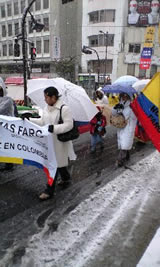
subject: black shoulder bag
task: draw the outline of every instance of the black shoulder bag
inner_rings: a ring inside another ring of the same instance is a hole
[[[60,134],[57,135],[58,140],[62,142],[65,142],[73,140],[78,138],[79,137],[79,133],[78,128],[76,125],[74,119],[73,122],[73,127],[70,131]],[[62,116],[61,112],[62,114],[62,109],[64,105],[62,105],[60,109],[60,115],[59,119],[58,124],[62,124],[63,122]]]

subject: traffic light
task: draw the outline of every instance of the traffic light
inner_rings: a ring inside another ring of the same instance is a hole
[[[86,46],[83,46],[82,51],[83,53],[88,54],[92,54],[92,50],[91,52],[89,49],[88,50]]]
[[[17,39],[15,39],[14,48],[14,55],[15,57],[19,57],[20,55],[20,46]]]
[[[33,46],[31,46],[31,59],[34,60],[36,59],[36,48]]]

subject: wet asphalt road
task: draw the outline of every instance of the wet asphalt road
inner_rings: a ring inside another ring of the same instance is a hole
[[[0,181],[0,263],[0,267],[21,266],[20,261],[25,252],[25,247],[28,240],[31,236],[39,231],[43,228],[48,217],[52,213],[54,213],[55,217],[54,221],[49,225],[49,231],[55,231],[63,218],[71,211],[83,200],[101,186],[116,178],[117,175],[125,170],[125,168],[116,169],[114,167],[117,154],[117,149],[116,132],[114,128],[108,128],[107,135],[105,138],[105,147],[103,152],[98,149],[95,155],[90,154],[90,138],[89,134],[84,134],[74,143],[77,156],[77,160],[73,163],[70,164],[70,171],[72,175],[72,185],[68,188],[62,191],[57,186],[55,198],[41,203],[38,198],[39,193],[42,192],[45,187],[46,181],[45,174],[40,170],[31,166],[15,166],[13,171],[3,171],[3,164],[1,164]],[[139,159],[146,156],[154,150],[153,146],[151,144],[143,145],[139,145],[135,143],[131,158],[131,163],[137,161],[137,154]],[[103,174],[105,171],[105,180]]]

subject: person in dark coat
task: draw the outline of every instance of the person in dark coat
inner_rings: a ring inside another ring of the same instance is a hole
[[[95,153],[97,144],[99,143],[102,150],[104,147],[104,141],[103,137],[106,132],[105,128],[106,124],[106,118],[102,113],[100,109],[98,107],[99,111],[95,116],[90,122],[90,126],[91,142],[91,153]]]

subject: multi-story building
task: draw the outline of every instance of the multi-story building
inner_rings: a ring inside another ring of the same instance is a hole
[[[140,0],[134,1],[128,0],[128,15],[126,18],[126,25],[124,33],[123,48],[119,54],[118,61],[118,66],[117,73],[117,77],[119,77],[126,74],[135,76],[139,78],[150,78],[158,71],[160,71],[160,40],[159,21],[160,1],[156,0],[150,0],[142,1]],[[145,35],[147,26],[151,26],[155,28],[155,33],[153,45],[153,51],[151,63],[151,67],[145,70],[140,68],[140,59],[142,50],[144,46],[145,39]],[[151,21],[150,17],[154,10],[156,20]],[[131,14],[134,10],[134,15]]]
[[[58,74],[61,75],[66,72],[72,72],[71,76],[64,76],[70,78],[81,81],[83,86],[84,75],[90,79],[92,75],[97,79],[97,74],[99,70],[100,83],[104,84],[106,76],[110,75],[112,82],[121,75],[130,74],[139,77],[151,77],[159,68],[160,64],[159,55],[158,30],[158,25],[153,25],[156,29],[154,48],[154,54],[152,58],[152,64],[150,69],[146,71],[139,69],[140,55],[143,47],[145,30],[148,23],[144,19],[145,15],[144,12],[151,12],[152,0],[145,1],[137,0],[138,7],[137,12],[139,12],[138,18],[141,18],[141,24],[133,24],[133,18],[130,19],[131,24],[129,23],[130,5],[131,0],[115,0],[113,1],[107,0],[36,0],[31,9],[31,14],[27,13],[26,24],[27,39],[35,45],[37,54],[36,59],[33,63],[32,70],[34,76],[44,76],[53,77]],[[6,76],[18,74],[23,76],[22,59],[22,50],[20,57],[14,58],[14,45],[16,36],[22,33],[22,17],[25,9],[33,0],[0,0],[0,75],[5,78]],[[32,29],[32,16],[38,21],[45,25],[44,29],[38,32]],[[81,52],[84,45],[91,48],[92,54],[85,54]],[[27,42],[28,57],[30,60],[30,46]],[[22,46],[22,40],[18,41]],[[144,4],[145,8],[141,6]]]
[[[118,54],[121,47],[121,42],[123,35],[123,29],[125,6],[125,0],[118,1],[76,0],[36,0],[31,8],[31,12],[35,19],[45,25],[44,29],[40,32],[33,31],[31,27],[32,18],[30,14],[27,15],[26,23],[27,39],[35,44],[37,55],[36,60],[33,65],[34,72],[38,71],[42,73],[46,73],[50,76],[54,76],[55,70],[55,62],[59,61],[63,63],[65,60],[72,61],[74,65],[75,77],[77,81],[79,72],[88,73],[88,72],[97,73],[97,63],[100,64],[100,75],[102,82],[106,74],[110,74],[113,81],[117,75]],[[22,17],[24,10],[32,0],[0,0],[0,28],[1,32],[0,43],[0,51],[1,55],[0,64],[0,72],[3,76],[16,72],[23,72],[21,61],[14,57],[14,40],[18,34],[22,33]],[[84,55],[81,50],[84,44],[96,50],[99,56],[99,63],[95,52],[91,55]],[[28,50],[28,56],[30,59],[30,45],[27,44]],[[21,56],[22,59],[22,51]]]
[[[56,3],[58,1],[40,0],[36,0],[34,4],[30,8],[31,14],[28,13],[26,20],[26,26],[27,40],[34,43],[36,50],[37,57],[35,63],[33,64],[33,68],[42,73],[50,73],[50,69],[52,68],[52,64],[53,59],[57,57],[59,52],[58,41],[58,36],[56,39],[57,19],[58,15],[56,11],[58,7]],[[19,35],[19,42],[21,48],[22,46],[22,42],[20,34],[22,34],[22,17],[25,9],[33,0],[0,0],[0,61],[0,72],[2,76],[14,73],[23,73],[22,64],[22,49],[20,49],[20,57],[16,58],[14,56],[14,48],[15,38]],[[40,32],[33,31],[31,26],[32,24],[32,16],[39,22],[45,25],[44,29]],[[30,46],[27,42],[28,58],[30,58]]]
[[[128,8],[126,4],[126,0],[116,1],[112,1],[108,0],[104,1],[90,0],[83,0],[83,7],[82,30],[82,45],[85,45],[95,49],[98,54],[94,53],[87,55],[83,54],[82,59],[82,72],[91,72],[97,73],[98,65],[100,65],[100,81],[104,84],[106,76],[110,75],[112,82],[116,79],[117,75],[118,65],[118,55],[121,50],[121,46],[123,38],[124,27],[126,22],[125,17],[126,19]]]

